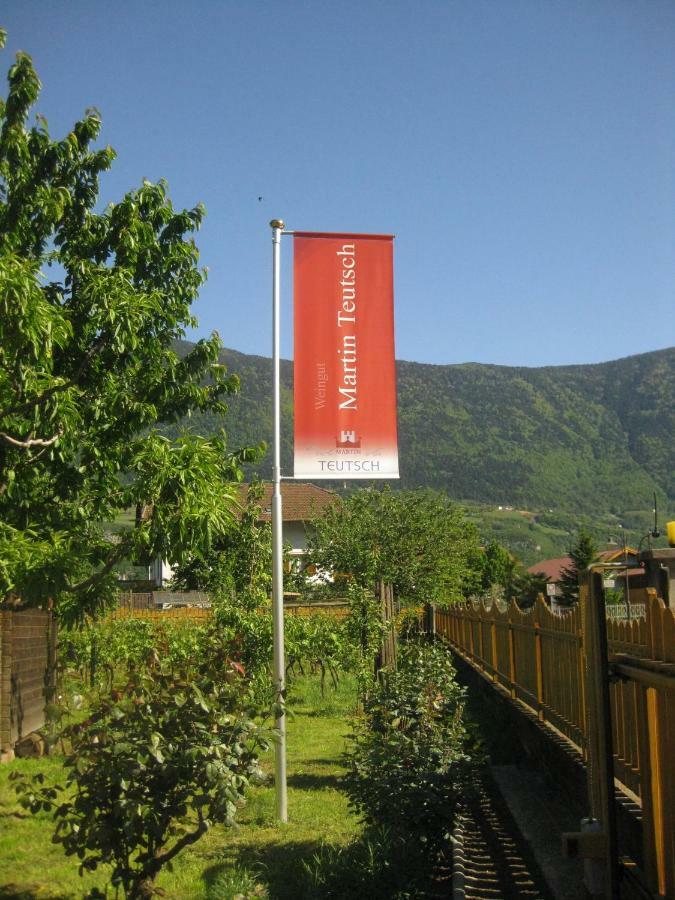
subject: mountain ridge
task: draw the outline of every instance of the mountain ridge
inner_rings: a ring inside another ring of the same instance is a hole
[[[599,363],[533,367],[472,363],[439,365],[398,360],[396,364],[399,405],[399,442],[401,461],[401,487],[431,487],[444,490],[456,500],[592,513],[599,510],[614,515],[648,506],[655,490],[662,506],[675,506],[673,443],[675,432],[675,346]],[[271,358],[224,348],[220,360],[242,379],[241,393],[231,398],[226,417],[194,416],[184,424],[205,434],[223,426],[233,447],[269,441],[272,433]],[[288,472],[292,466],[293,363],[281,360],[282,440],[282,466]],[[269,454],[256,469],[264,477],[270,477]],[[182,356],[192,344],[179,341],[176,348]]]

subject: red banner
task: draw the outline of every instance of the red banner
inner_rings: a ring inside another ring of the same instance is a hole
[[[294,232],[294,356],[295,446],[294,477],[312,479],[354,479],[399,478],[398,467],[393,305],[393,236],[380,235],[352,235]]]

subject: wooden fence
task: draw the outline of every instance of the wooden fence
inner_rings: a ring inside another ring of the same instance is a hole
[[[170,621],[175,622],[186,622],[204,623],[211,617],[211,609],[181,607],[166,609],[119,608],[108,614],[108,618],[114,621],[137,619],[157,623]]]
[[[109,614],[108,618],[114,621],[133,619],[138,619],[158,623],[170,621],[203,623],[209,620],[211,616],[211,610],[207,608],[191,607],[179,607],[164,609],[133,607],[117,608]],[[284,603],[285,615],[305,617],[315,615],[327,615],[337,618],[342,618],[348,614],[348,608],[347,603],[332,602],[310,604],[296,603]]]
[[[178,608],[183,607],[208,609],[211,605],[211,600],[208,592],[196,591],[149,591],[145,592],[119,592],[118,609],[160,610],[167,608]]]
[[[329,601],[331,602],[305,603],[284,603],[284,610],[287,615],[305,617],[315,615],[327,615],[337,618],[343,618],[347,616],[349,612],[349,607],[346,602],[338,601]]]
[[[43,727],[45,720],[45,708],[54,687],[56,650],[56,626],[54,617],[51,611],[39,609],[0,609],[0,759],[8,759],[12,757],[15,745],[30,733]]]
[[[650,891],[658,897],[675,897],[675,615],[650,588],[634,594],[634,601],[645,604],[645,619],[606,621],[610,672],[604,674],[590,642],[593,595],[582,594],[582,603],[564,615],[551,613],[541,596],[531,610],[523,612],[514,604],[500,610],[495,603],[490,608],[479,602],[436,612],[434,629],[465,659],[509,699],[535,714],[542,724],[567,740],[588,765],[591,813],[596,814],[601,802],[594,768],[600,723],[594,684],[600,677],[609,678],[614,777],[617,788],[642,810],[644,877]]]

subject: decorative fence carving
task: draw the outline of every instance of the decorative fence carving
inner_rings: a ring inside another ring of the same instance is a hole
[[[616,786],[632,801],[642,807],[646,880],[656,896],[675,897],[675,615],[651,589],[634,592],[634,602],[645,604],[645,618],[626,620],[606,620],[610,669],[611,718]],[[588,657],[588,605],[593,599],[582,595],[582,603],[565,614],[552,614],[541,596],[527,613],[512,604],[502,611],[494,603],[489,609],[481,602],[436,611],[435,630],[462,656],[514,702],[536,714],[540,721],[567,739],[587,763],[592,763],[597,719],[589,673],[601,670],[596,661]]]
[[[645,603],[637,603],[631,602],[630,604],[622,603],[608,605],[606,609],[606,616],[608,619],[625,620],[644,619],[646,616],[646,607]]]

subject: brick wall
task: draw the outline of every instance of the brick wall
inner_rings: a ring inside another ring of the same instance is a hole
[[[56,632],[53,616],[50,611],[38,609],[22,610],[0,610],[0,756],[10,754],[16,742],[45,724],[45,708],[49,692],[53,686]]]

